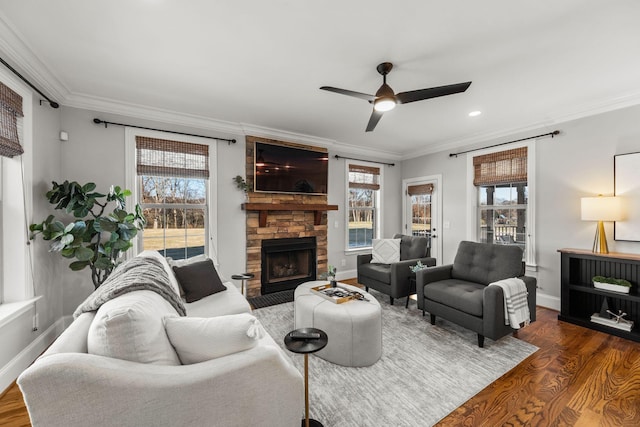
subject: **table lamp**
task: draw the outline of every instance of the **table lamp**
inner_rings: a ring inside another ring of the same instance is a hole
[[[598,221],[593,245],[592,252],[605,254],[609,253],[603,221],[617,221],[623,219],[623,215],[621,199],[611,196],[604,196],[600,195],[597,197],[585,197],[581,199],[581,219],[585,221]]]

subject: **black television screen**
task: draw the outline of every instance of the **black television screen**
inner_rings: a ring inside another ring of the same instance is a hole
[[[328,178],[328,153],[295,147],[256,142],[254,152],[254,191],[318,194],[327,194]]]

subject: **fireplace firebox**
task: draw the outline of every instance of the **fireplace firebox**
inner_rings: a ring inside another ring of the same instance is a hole
[[[261,293],[264,294],[293,289],[301,283],[315,279],[317,274],[316,237],[298,238],[269,239],[261,241]]]

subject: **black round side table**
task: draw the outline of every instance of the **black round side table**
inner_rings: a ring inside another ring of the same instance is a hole
[[[242,295],[245,295],[246,287],[246,280],[248,280],[254,278],[254,274],[252,273],[244,273],[240,274],[235,274],[230,277],[234,280],[240,280],[242,281],[241,286],[241,291]]]
[[[304,369],[305,391],[305,417],[302,421],[302,427],[323,427],[322,423],[316,420],[309,418],[308,369],[308,354],[316,352],[322,349],[327,345],[328,339],[327,334],[322,330],[315,328],[299,328],[287,334],[284,339],[285,346],[290,351],[296,353],[304,354]],[[290,335],[295,333],[306,334],[319,334],[319,338],[295,338]]]

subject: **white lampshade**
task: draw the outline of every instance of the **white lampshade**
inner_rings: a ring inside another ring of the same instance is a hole
[[[621,198],[610,196],[608,197],[602,196],[596,197],[585,197],[581,199],[581,219],[587,221],[618,221],[623,219],[623,210]]]

